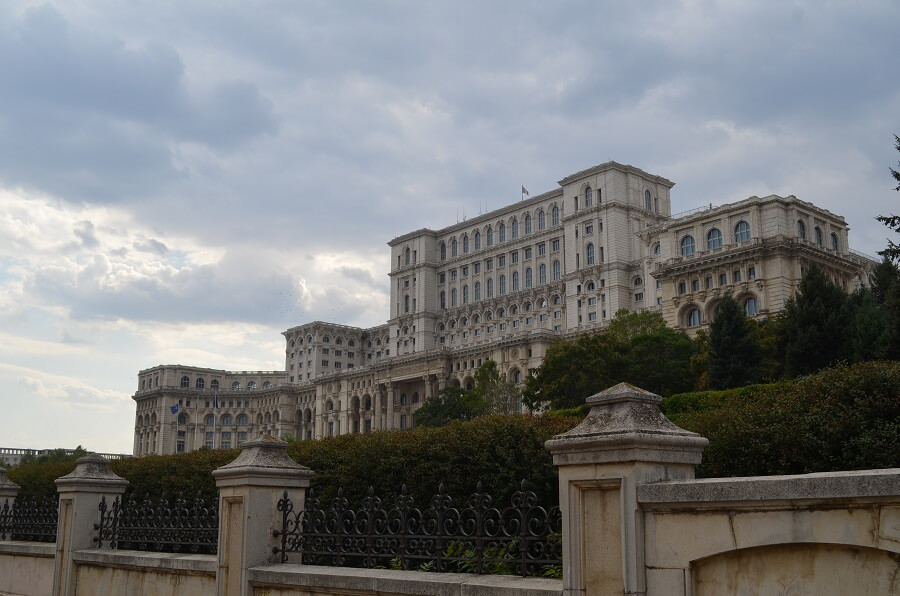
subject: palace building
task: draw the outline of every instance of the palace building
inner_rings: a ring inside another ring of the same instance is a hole
[[[582,333],[601,332],[618,310],[659,310],[669,325],[692,334],[708,325],[720,296],[732,292],[751,317],[764,318],[783,309],[810,263],[815,263],[848,292],[868,283],[868,273],[877,262],[848,248],[848,226],[842,217],[792,196],[751,197],[739,202],[706,207],[673,216],[670,192],[675,183],[629,165],[608,162],[563,178],[556,189],[441,229],[418,229],[390,240],[390,313],[386,324],[364,329],[326,322],[313,322],[284,330],[285,362],[284,371],[239,372],[180,365],[163,365],[139,371],[134,447],[134,455],[233,447],[263,433],[304,439],[412,427],[416,408],[447,385],[471,387],[478,366],[493,359],[507,379],[519,385],[539,365],[550,343]]]

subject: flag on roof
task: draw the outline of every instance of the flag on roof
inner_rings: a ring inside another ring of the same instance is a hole
[[[523,195],[530,196],[530,194],[527,189],[523,186],[522,185],[521,190]]]

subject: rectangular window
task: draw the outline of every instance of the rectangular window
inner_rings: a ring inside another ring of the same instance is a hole
[[[322,350],[322,354],[324,355],[328,355],[329,353],[329,348],[323,348]]]
[[[512,252],[511,253],[511,263],[515,264],[519,262],[519,255],[518,251],[514,251]]]
[[[563,331],[562,330],[562,325],[555,325],[554,327],[554,331],[559,332]]]
[[[454,269],[449,273],[451,274],[450,277],[451,281],[456,281],[457,277],[457,271],[458,270]]]
[[[679,282],[678,287],[678,294],[681,295],[686,293],[686,286],[685,282],[681,281],[683,282]]]
[[[562,315],[561,311],[556,311],[553,313],[554,319],[560,319]]]
[[[327,360],[322,360],[322,366],[324,367],[328,367],[329,365],[329,361]]]
[[[499,327],[501,331],[506,329],[507,327],[507,323],[500,323]]]
[[[707,289],[711,289],[712,287],[712,277],[708,275],[705,279],[705,288]]]
[[[597,319],[597,313],[595,312],[589,312],[588,315],[588,320],[591,321],[596,321]]]
[[[723,286],[727,285],[727,274],[723,273],[719,275],[719,286]]]
[[[585,235],[593,234],[593,225],[589,224],[585,225]]]
[[[468,266],[463,266],[462,269],[462,275],[463,277],[467,277],[468,275]]]
[[[206,432],[205,439],[205,444],[206,448],[211,449],[215,448],[214,447],[214,433],[212,432]]]
[[[638,302],[643,301],[643,297],[644,298],[642,291],[641,293],[636,293],[634,296],[635,301]]]
[[[538,256],[544,256],[546,253],[546,243],[543,243],[543,242],[538,244]]]
[[[477,336],[480,336],[480,329],[475,328],[477,329],[474,330],[474,334],[477,338]]]
[[[695,279],[691,282],[692,291],[695,292],[699,291],[699,280]]]
[[[444,273],[440,273],[439,276],[439,283],[444,284],[446,281],[446,274]]]
[[[553,239],[551,242],[551,251],[554,252],[558,252],[560,249],[560,243],[559,239]]]
[[[335,350],[334,353],[335,356],[340,356],[342,355],[342,351],[340,350]]]
[[[754,266],[750,266],[749,268],[748,266],[748,279],[751,280],[756,279],[755,268]]]
[[[493,269],[493,258],[489,258],[485,260],[485,268],[488,272],[489,271]]]
[[[506,263],[506,257],[505,255],[501,255],[499,256],[498,257],[498,267],[504,267]]]
[[[527,317],[526,320],[526,325],[530,325],[533,324],[533,317]]]
[[[539,320],[542,322],[544,322],[548,320],[548,316],[547,313],[543,313],[539,315]]]
[[[524,257],[527,261],[528,260],[532,258],[532,248],[529,247],[524,249]]]
[[[513,328],[518,328],[520,325],[521,321],[517,319],[512,322]]]
[[[597,301],[596,297],[591,297],[589,298],[588,299],[588,306],[592,306],[596,305]]]
[[[493,325],[489,325],[487,328],[487,333],[493,333],[494,329]]]
[[[336,369],[340,369],[342,365],[342,363],[340,362],[335,362],[334,366]]]
[[[735,270],[733,273],[733,282],[736,283],[741,281],[741,274],[740,270]]]
[[[481,265],[479,262],[475,262],[473,266],[474,266],[474,274],[479,274]]]

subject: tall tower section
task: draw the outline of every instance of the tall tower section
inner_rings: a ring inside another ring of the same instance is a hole
[[[391,248],[391,289],[389,329],[391,354],[399,356],[420,353],[437,347],[438,278],[436,270],[438,262],[436,235],[432,230],[423,229],[394,238],[388,244]]]

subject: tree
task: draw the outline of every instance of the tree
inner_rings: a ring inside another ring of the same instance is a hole
[[[489,359],[477,370],[474,376],[473,399],[483,403],[490,412],[498,414],[508,414],[518,411],[521,393],[516,386],[503,378],[495,361]]]
[[[878,252],[879,255],[896,263],[900,261],[900,244],[888,239],[888,245],[886,249]],[[890,216],[880,216],[876,217],[877,220],[898,233],[900,233],[900,216],[891,214]],[[900,183],[900,171],[889,168],[894,180]],[[895,149],[900,152],[900,137],[894,134],[895,140]],[[900,184],[898,184],[894,191],[900,191]]]
[[[449,386],[444,388],[436,395],[428,399],[415,413],[415,422],[417,426],[437,427],[445,425],[454,420],[469,420],[489,413],[486,404],[472,391],[466,391],[458,387]]]
[[[837,362],[847,355],[845,348],[849,322],[846,293],[832,282],[816,264],[811,264],[801,280],[797,294],[787,302],[784,316],[785,348],[785,373],[789,377],[812,373]]]
[[[696,350],[695,345],[685,334],[666,327],[651,332],[640,333],[632,337],[627,346],[627,381],[646,390],[665,396],[690,391],[694,385],[694,379],[691,369],[691,359]]]
[[[535,374],[527,379],[522,400],[532,411],[549,405],[554,410],[582,406],[586,398],[622,380],[626,365],[624,355],[607,334],[581,334],[573,341],[558,341],[549,346],[542,363],[537,369]]]
[[[626,345],[635,336],[643,334],[651,334],[668,328],[661,313],[657,311],[632,312],[623,308],[616,312],[605,332],[609,339]]]
[[[760,358],[760,349],[743,309],[730,293],[724,295],[716,307],[713,321],[710,326],[709,383],[713,389],[726,389],[746,385],[757,381]]]
[[[760,321],[747,319],[760,350],[760,362],[758,370],[760,380],[764,382],[774,382],[784,377],[785,357],[785,343],[784,320],[783,314],[778,314]]]

